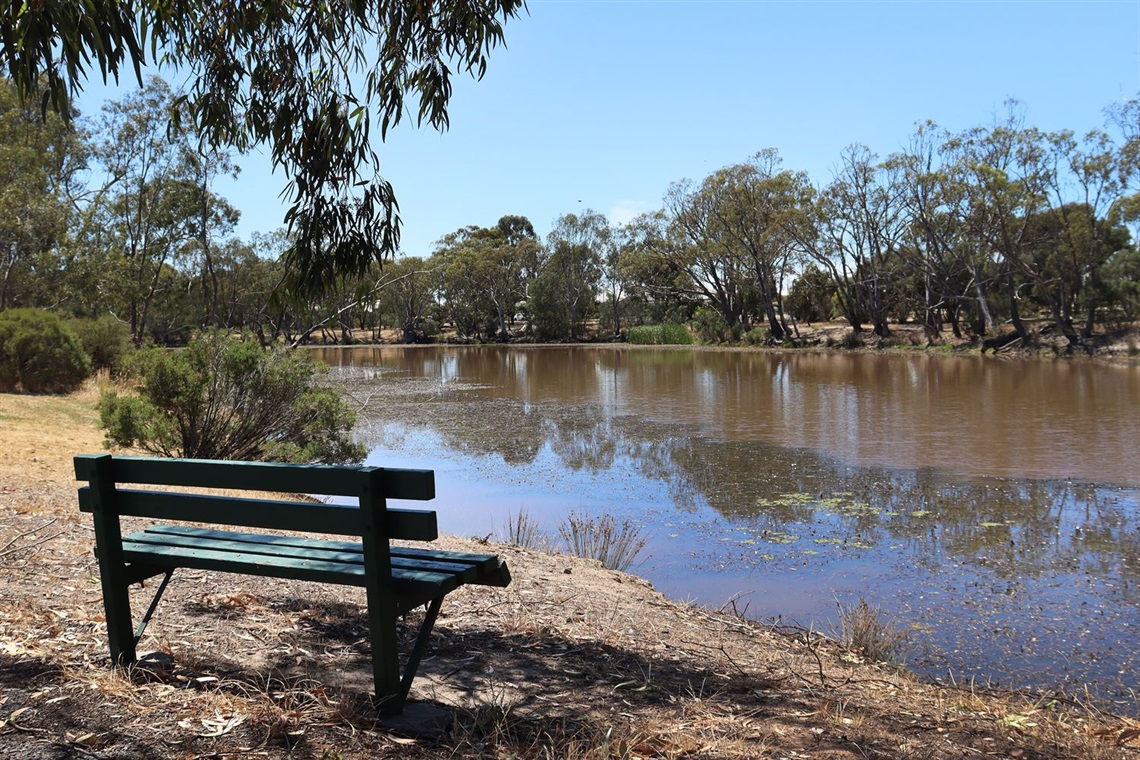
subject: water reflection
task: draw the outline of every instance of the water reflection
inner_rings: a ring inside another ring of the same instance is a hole
[[[683,424],[714,438],[731,441],[754,440],[825,452],[849,463],[911,469],[927,466],[971,474],[1042,478],[1062,477],[1140,487],[1140,368],[1076,362],[1009,362],[976,357],[780,354],[747,352],[619,350],[578,347],[517,349],[494,347],[442,348],[381,347],[323,351],[322,358],[335,365],[377,365],[423,381],[441,396],[460,383],[478,397],[540,403],[597,404],[613,414],[633,414],[670,425]]]
[[[380,463],[435,467],[439,478],[441,520],[449,531],[485,535],[522,507],[553,527],[571,508],[613,512],[649,526],[652,557],[640,571],[670,594],[716,605],[743,591],[756,617],[788,616],[826,628],[836,604],[864,597],[918,627],[912,665],[932,675],[993,678],[1002,683],[1091,688],[1106,698],[1129,701],[1128,689],[1138,689],[1136,630],[1140,615],[1140,425],[1134,411],[1140,398],[1140,370],[1087,364],[1019,364],[947,357],[847,356],[572,348],[519,350],[382,348],[330,351],[323,355],[365,407],[361,428]]]

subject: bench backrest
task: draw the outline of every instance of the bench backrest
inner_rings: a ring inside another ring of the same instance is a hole
[[[90,482],[78,492],[81,511],[246,527],[358,536],[370,534],[380,538],[431,541],[439,536],[434,510],[388,509],[386,499],[430,500],[435,497],[434,471],[357,466],[312,465],[113,456],[106,455],[77,455],[74,460],[76,479]],[[122,484],[149,486],[182,487],[354,497],[358,504],[346,506],[300,501],[251,498],[147,489],[121,488]]]

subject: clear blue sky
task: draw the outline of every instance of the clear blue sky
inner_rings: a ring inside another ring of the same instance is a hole
[[[768,2],[757,0],[529,0],[529,13],[505,26],[507,46],[494,51],[484,80],[457,79],[451,109],[451,129],[443,134],[404,123],[381,145],[382,175],[394,184],[403,220],[403,253],[427,256],[438,237],[468,224],[490,226],[505,214],[526,215],[543,236],[558,215],[593,208],[618,223],[657,207],[670,183],[687,177],[698,181],[719,167],[745,160],[761,148],[777,148],[786,168],[806,171],[817,184],[827,183],[845,145],[861,142],[883,156],[905,147],[917,122],[930,119],[954,131],[995,121],[1008,97],[1022,101],[1027,123],[1048,130],[1067,128],[1080,132],[1103,126],[1105,106],[1140,95],[1140,0],[937,2]],[[217,189],[243,212],[239,234],[278,228],[284,211],[276,193],[282,185],[261,156],[244,157],[242,177]],[[101,88],[92,87],[83,109],[91,113]]]

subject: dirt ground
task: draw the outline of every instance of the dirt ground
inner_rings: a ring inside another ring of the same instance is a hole
[[[0,394],[0,757],[39,760],[62,758],[456,758],[956,758],[980,756],[1020,758],[1140,758],[1140,722],[1055,697],[989,693],[924,684],[810,632],[778,629],[668,600],[639,578],[607,570],[586,560],[457,538],[440,539],[445,548],[498,552],[510,566],[515,581],[506,589],[466,587],[448,597],[415,685],[408,720],[382,721],[367,699],[371,679],[361,590],[191,571],[178,572],[139,648],[144,660],[130,670],[110,668],[90,518],[77,510],[70,457],[104,449],[94,409],[98,391],[94,384],[77,394],[57,398]],[[140,588],[131,599],[137,615],[155,589]]]

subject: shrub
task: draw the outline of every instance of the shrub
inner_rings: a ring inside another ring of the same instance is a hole
[[[319,384],[326,371],[300,350],[264,349],[254,343],[215,336],[197,339],[181,350],[151,349],[137,353],[136,365],[140,382],[137,395],[121,396],[110,390],[100,399],[100,417],[109,444],[127,447],[135,446],[159,455],[173,457],[331,463],[360,462],[366,451],[350,439],[355,416],[336,389]]]
[[[693,341],[692,335],[684,325],[669,322],[655,325],[643,325],[630,328],[627,334],[627,341],[632,344],[653,345],[690,345]]]
[[[729,339],[730,331],[726,319],[720,311],[701,305],[696,311],[693,318],[693,326],[699,339],[703,342],[721,342]]]
[[[0,390],[33,393],[65,393],[76,389],[90,373],[91,365],[78,337],[54,314],[42,310],[21,308],[0,312]]]
[[[833,317],[835,307],[834,302],[836,288],[830,274],[810,264],[793,283],[785,301],[785,308],[797,321],[810,323],[828,321]]]
[[[771,329],[766,326],[761,327],[755,327],[744,334],[742,339],[745,344],[752,346],[769,345],[772,341],[772,336]]]
[[[129,325],[109,314],[94,320],[75,320],[72,324],[91,362],[93,369],[107,369],[114,375],[120,375],[125,367],[126,360],[133,350]]]

